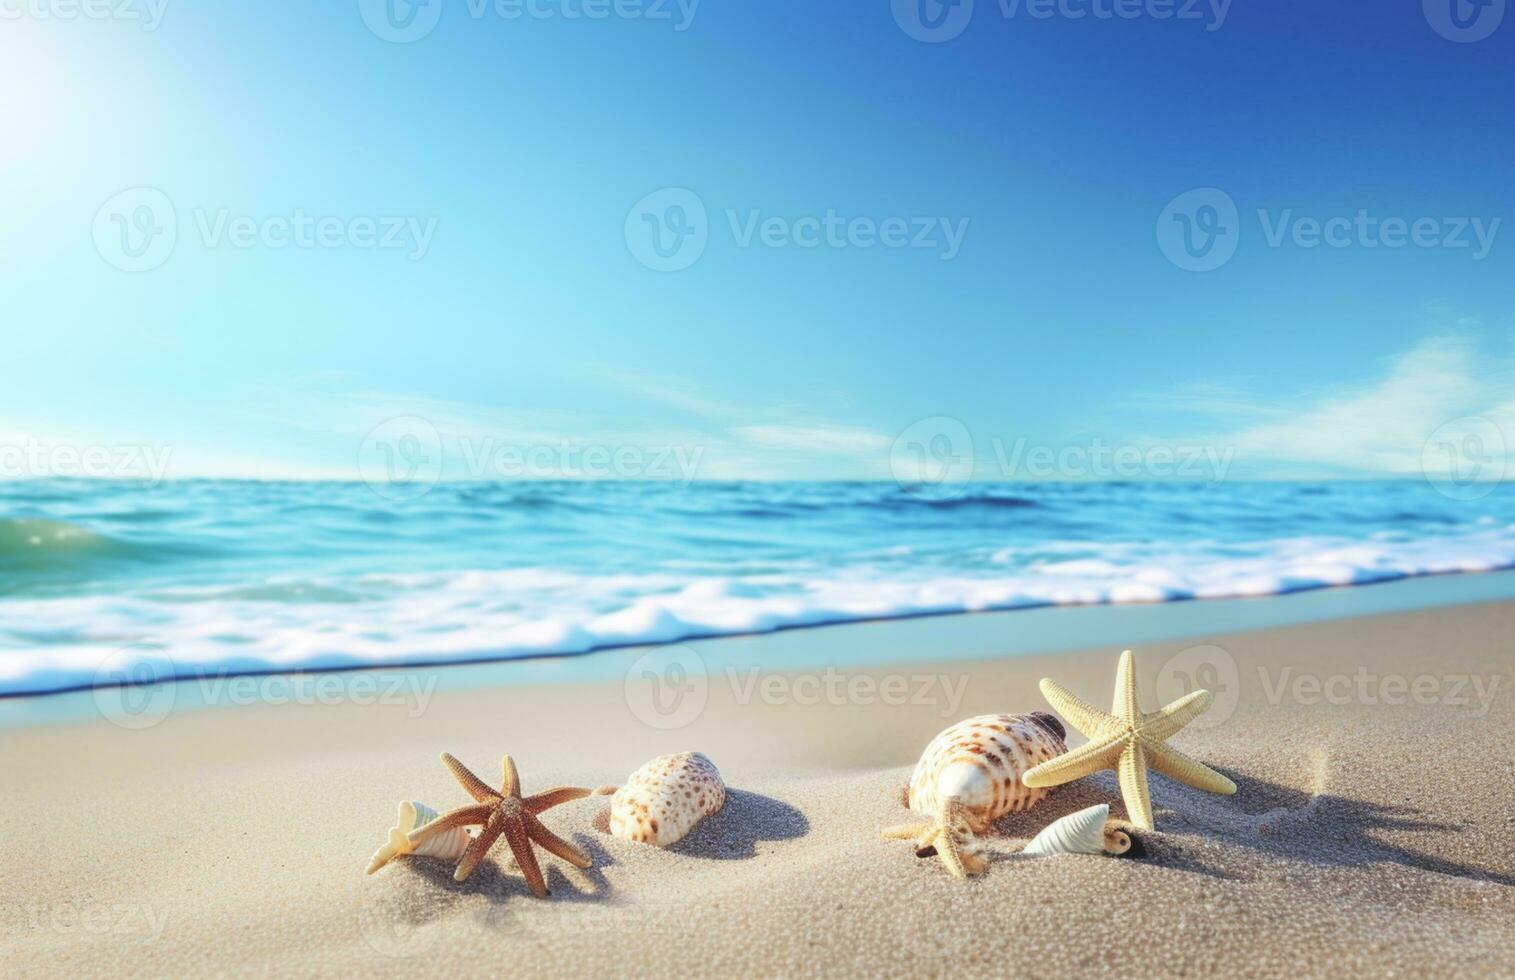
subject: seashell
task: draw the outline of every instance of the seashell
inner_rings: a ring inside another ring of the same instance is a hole
[[[611,801],[609,828],[612,835],[622,839],[666,847],[683,838],[701,819],[720,810],[725,801],[725,787],[716,766],[701,752],[688,752],[654,758],[630,775],[625,785],[615,791]]]
[[[437,819],[437,812],[424,804],[412,801],[401,801],[399,805],[397,825],[389,831],[387,842],[373,856],[367,870],[367,874],[373,874],[395,857],[408,854],[457,861],[473,839],[462,826],[440,833],[417,846],[410,843],[407,837],[408,833]]]
[[[1020,777],[1027,769],[1065,753],[1065,729],[1055,717],[1043,711],[1026,715],[982,715],[959,722],[939,733],[927,746],[912,775],[906,802],[910,810],[938,820],[945,819],[948,801],[957,801],[972,833],[984,833],[994,821],[1007,814],[1026,810],[1046,797],[1047,789],[1026,787]]]
[[[1109,804],[1099,804],[1067,815],[1051,823],[1035,836],[1021,853],[1030,856],[1044,856],[1058,854],[1100,854],[1105,852],[1105,827],[1109,812]]]
[[[984,715],[964,720],[942,731],[930,742],[914,770],[904,801],[909,809],[927,817],[926,821],[903,824],[882,831],[884,838],[913,840],[917,857],[939,856],[947,870],[957,878],[985,872],[988,862],[977,839],[1002,815],[1030,808],[1044,797],[1048,790],[1024,786],[1022,773],[1065,752],[1065,730],[1055,717],[1042,711],[1027,715]]]
[[[1142,857],[1146,855],[1145,847],[1137,834],[1135,825],[1125,821],[1109,820],[1103,828],[1103,849],[1105,853],[1115,856]]]

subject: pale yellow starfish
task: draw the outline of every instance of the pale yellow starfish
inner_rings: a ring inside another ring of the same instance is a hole
[[[1041,679],[1040,690],[1053,708],[1090,741],[1084,745],[1026,771],[1021,778],[1027,787],[1053,787],[1107,768],[1115,769],[1129,818],[1139,828],[1152,830],[1153,823],[1147,773],[1148,767],[1195,788],[1218,794],[1234,794],[1238,788],[1232,780],[1164,743],[1208,708],[1212,697],[1208,690],[1197,690],[1148,715],[1139,708],[1133,656],[1129,649],[1120,656],[1112,713],[1107,714],[1093,708],[1050,679]]]

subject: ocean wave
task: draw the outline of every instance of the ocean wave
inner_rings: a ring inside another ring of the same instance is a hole
[[[893,510],[907,510],[950,511],[999,508],[1012,510],[1042,507],[1042,502],[1024,496],[977,493],[967,493],[960,496],[934,497],[931,492],[937,488],[921,488],[929,492],[923,493],[914,492],[909,488],[903,488],[899,492],[872,502],[872,506]]]
[[[102,559],[123,557],[131,551],[128,546],[80,524],[42,518],[0,519],[0,572],[10,576],[23,576],[29,572],[37,572]]]
[[[952,501],[922,499],[892,484],[442,484],[420,500],[388,501],[361,484],[291,484],[209,480],[145,487],[62,482],[0,487],[0,694],[88,685],[117,650],[148,643],[187,672],[268,671],[581,653],[600,648],[862,620],[1052,605],[1143,603],[1271,594],[1515,565],[1515,499],[1501,490],[1473,502],[1449,500],[1423,482],[1309,485],[977,484]]]
[[[102,580],[137,567],[176,565],[190,555],[207,551],[203,546],[183,541],[139,540],[103,533],[81,522],[27,517],[23,518],[0,518],[0,596],[24,593],[32,588],[65,589],[84,583]],[[119,519],[122,524],[135,522],[135,514]]]
[[[1363,584],[1436,573],[1484,571],[1515,566],[1515,533],[1503,528],[1432,547],[1425,542],[1368,544],[1344,540],[1290,539],[1247,558],[1221,558],[1201,549],[1157,554],[1118,548],[1112,555],[1035,562],[1011,574],[886,577],[873,568],[812,578],[778,574],[695,578],[672,574],[584,575],[548,568],[427,573],[365,574],[341,586],[306,582],[169,594],[12,600],[0,633],[0,692],[11,694],[91,685],[104,664],[119,671],[122,651],[142,642],[156,663],[169,659],[183,677],[234,670],[260,672],[585,653],[596,649],[856,621],[1048,606],[1166,602],[1179,600],[1273,595],[1328,586]]]

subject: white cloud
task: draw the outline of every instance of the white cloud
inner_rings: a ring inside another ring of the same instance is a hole
[[[893,441],[889,437],[869,429],[847,426],[749,425],[733,427],[730,432],[741,440],[760,446],[792,450],[807,453],[832,453],[872,455],[887,451]]]
[[[1514,366],[1508,360],[1486,356],[1469,340],[1437,336],[1394,358],[1377,379],[1293,399],[1247,399],[1229,391],[1224,399],[1198,398],[1184,406],[1197,411],[1249,419],[1235,428],[1208,435],[1203,442],[1236,449],[1238,461],[1263,475],[1405,475],[1423,473],[1423,466],[1451,466],[1453,458],[1426,445],[1432,435],[1460,437],[1468,432],[1503,433],[1515,438]],[[1490,445],[1486,450],[1502,454],[1504,446]],[[1467,420],[1484,418],[1489,424]]]
[[[802,414],[788,407],[741,406],[712,397],[697,385],[670,378],[654,378],[615,369],[596,372],[599,379],[654,407],[646,413],[626,412],[619,415],[531,411],[406,394],[359,391],[335,392],[307,388],[259,393],[254,419],[323,436],[334,462],[349,466],[356,448],[375,427],[397,418],[419,418],[435,429],[442,441],[449,478],[488,478],[515,473],[514,461],[529,451],[533,460],[563,461],[562,466],[531,467],[535,478],[574,477],[583,473],[583,452],[588,446],[650,465],[659,460],[657,472],[643,475],[711,480],[746,479],[861,478],[886,474],[890,438],[866,428]]]

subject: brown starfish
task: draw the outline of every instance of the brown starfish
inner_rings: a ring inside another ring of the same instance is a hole
[[[482,829],[460,858],[453,877],[460,882],[467,879],[498,837],[504,835],[529,887],[537,897],[546,897],[549,893],[531,845],[535,842],[550,852],[580,868],[587,868],[593,862],[583,850],[552,833],[537,819],[537,815],[556,805],[590,795],[592,790],[575,787],[559,787],[522,799],[516,766],[509,754],[503,757],[502,788],[498,791],[493,790],[449,753],[443,753],[441,759],[452,774],[477,803],[455,809],[410,832],[406,838],[413,844],[420,844],[433,835],[454,827],[481,824]]]

